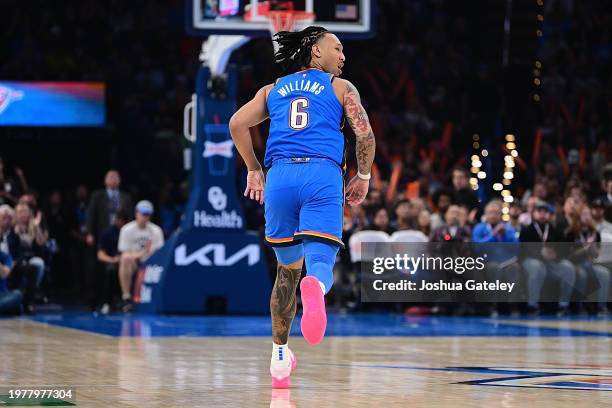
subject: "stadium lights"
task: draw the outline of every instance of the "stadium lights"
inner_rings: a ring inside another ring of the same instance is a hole
[[[481,154],[483,157],[487,157],[488,155],[488,151],[487,149],[483,149],[481,153]]]
[[[512,196],[506,196],[503,198],[504,202],[511,203],[515,200],[514,199]]]
[[[511,156],[513,157],[517,157],[518,155],[518,151],[516,150],[512,150],[511,152]]]
[[[500,183],[494,183],[493,188],[496,191],[501,191],[503,189],[503,185]]]
[[[485,179],[486,177],[486,172],[482,171],[479,171],[477,175],[478,179]]]

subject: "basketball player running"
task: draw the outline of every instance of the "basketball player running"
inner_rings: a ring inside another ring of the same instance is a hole
[[[273,37],[279,46],[274,59],[283,66],[287,75],[260,89],[253,99],[236,112],[230,120],[230,130],[237,149],[248,167],[247,186],[244,195],[265,205],[266,243],[274,248],[278,263],[276,280],[272,292],[270,304],[272,320],[273,348],[270,370],[273,388],[288,388],[290,372],[295,368],[295,356],[286,344],[296,309],[296,291],[305,258],[308,275],[300,283],[303,312],[300,329],[307,342],[314,346],[322,340],[327,326],[324,297],[333,284],[333,267],[338,249],[344,246],[341,239],[343,219],[343,174],[344,138],[341,128],[344,114],[356,135],[357,176],[350,180],[346,189],[346,200],[351,206],[359,205],[367,195],[371,168],[375,151],[375,139],[357,89],[348,81],[339,78],[345,61],[342,44],[334,34],[321,27],[311,26],[299,32],[280,32]],[[270,117],[271,121],[264,162],[268,170],[266,182],[262,168],[254,153],[249,129]]]

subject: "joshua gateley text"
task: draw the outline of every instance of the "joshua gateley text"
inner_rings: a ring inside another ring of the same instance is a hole
[[[499,280],[491,281],[478,281],[471,279],[464,282],[446,282],[442,280],[431,282],[424,280],[420,282],[415,282],[407,280],[402,280],[395,282],[386,282],[382,280],[375,280],[373,283],[374,290],[379,291],[461,291],[465,290],[470,291],[506,291],[511,294],[515,284],[514,282],[503,282]]]

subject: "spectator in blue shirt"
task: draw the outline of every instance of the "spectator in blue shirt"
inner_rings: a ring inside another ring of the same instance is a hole
[[[498,280],[510,283],[516,283],[515,287],[507,300],[512,300],[516,302],[520,276],[520,268],[518,262],[518,241],[514,229],[510,223],[502,221],[502,211],[503,205],[500,200],[492,200],[486,205],[484,213],[484,221],[475,226],[472,233],[472,242],[479,244],[474,246],[477,253],[487,255],[486,266],[486,278],[493,281]],[[493,304],[491,312],[493,316],[497,316],[497,306]],[[513,309],[513,314],[517,311]]]
[[[0,314],[17,311],[22,299],[22,293],[18,290],[8,290],[7,281],[10,274],[13,262],[9,254],[8,254],[0,250]]]

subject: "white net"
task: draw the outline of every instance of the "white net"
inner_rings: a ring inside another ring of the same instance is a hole
[[[316,14],[303,11],[289,10],[276,10],[274,11],[270,10],[267,16],[269,28],[272,38],[277,33],[281,31],[293,31],[299,24],[299,28],[313,22]],[[276,52],[278,48],[277,42],[273,42],[274,52]]]

